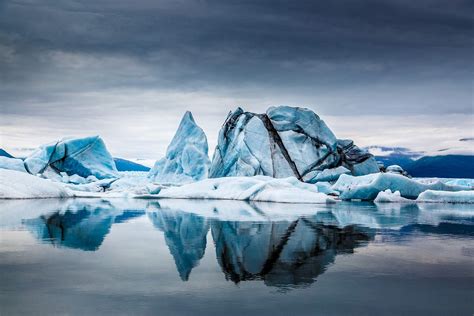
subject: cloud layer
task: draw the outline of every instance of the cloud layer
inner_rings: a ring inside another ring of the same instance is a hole
[[[415,147],[419,150],[430,150],[438,144],[455,142],[473,136],[473,93],[472,89],[473,53],[472,12],[474,7],[471,1],[332,1],[328,3],[309,1],[80,1],[0,1],[0,93],[2,146],[9,148],[30,147],[67,135],[102,134],[116,156],[157,158],[164,153],[184,110],[192,110],[199,124],[207,131],[211,146],[228,111],[240,105],[248,110],[258,112],[270,105],[285,104],[310,107],[324,118],[329,118],[338,136],[354,138],[365,145],[386,144]]]

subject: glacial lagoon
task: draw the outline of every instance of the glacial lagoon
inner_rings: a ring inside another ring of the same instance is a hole
[[[0,200],[0,311],[2,315],[23,314],[47,315],[62,314],[236,315],[345,315],[356,314],[379,315],[471,315],[474,309],[474,211],[470,205],[438,204],[383,204],[344,202],[328,205],[312,205],[226,201],[111,199],[44,199],[40,200]]]

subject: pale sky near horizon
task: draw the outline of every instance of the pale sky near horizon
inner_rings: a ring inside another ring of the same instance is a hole
[[[262,113],[270,105],[291,105],[311,108],[322,118],[339,138],[352,138],[361,146],[377,145],[406,147],[431,154],[451,152],[474,154],[474,99],[473,95],[474,45],[473,20],[474,5],[472,1],[410,0],[335,1],[328,3],[309,1],[154,1],[150,0],[130,1],[121,0],[73,1],[24,0],[20,1],[0,1],[0,118],[1,147],[19,156],[42,144],[67,136],[101,135],[114,157],[157,159],[164,154],[184,112],[190,110],[207,135],[211,154],[216,144],[217,134],[228,112],[240,106],[249,111]]]

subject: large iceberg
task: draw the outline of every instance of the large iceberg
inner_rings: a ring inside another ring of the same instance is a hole
[[[380,192],[390,189],[392,192],[399,191],[401,197],[412,199],[416,199],[421,193],[427,190],[454,191],[467,190],[463,187],[453,186],[447,185],[439,181],[431,183],[422,183],[398,174],[388,173],[377,173],[363,176],[358,176],[356,177],[344,174],[340,176],[337,182],[332,187],[332,189],[341,193],[340,198],[344,200],[358,199],[363,200],[374,200]]]
[[[89,176],[94,176],[98,179],[115,178],[119,176],[113,159],[107,149],[103,140],[97,135],[92,137],[78,138],[67,138],[42,146],[25,159],[24,163],[27,171],[32,174],[42,174],[46,171],[51,169],[57,173],[64,172],[69,175],[77,175],[86,178]]]
[[[354,175],[361,175],[378,172],[379,168],[373,156],[367,152],[360,149],[349,140],[338,140],[325,123],[310,109],[285,106],[271,107],[263,114],[258,114],[247,112],[240,108],[229,114],[219,133],[217,146],[213,157],[209,175],[212,178],[234,176],[245,176],[264,175],[279,178],[293,176],[302,181],[314,182],[319,173],[324,170],[344,166]]]
[[[208,145],[206,136],[204,132],[195,122],[191,113],[188,110],[183,117],[176,133],[167,149],[166,156],[155,163],[154,167],[149,171],[149,178],[153,181],[158,183],[179,184],[189,183],[207,178],[210,162],[208,156]]]
[[[281,179],[275,179],[271,177],[263,176],[256,176],[252,177],[232,177],[212,179],[207,179],[197,182],[188,184],[178,187],[163,188],[158,194],[154,194],[142,197],[161,198],[190,199],[209,199],[232,200],[257,201],[263,201],[293,203],[335,203],[334,199],[318,190],[318,186],[301,182],[293,177]]]

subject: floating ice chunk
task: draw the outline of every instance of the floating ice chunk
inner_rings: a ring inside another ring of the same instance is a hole
[[[28,172],[32,174],[41,174],[49,167],[58,172],[64,172],[69,175],[77,174],[82,177],[87,177],[92,175],[99,179],[110,178],[116,178],[118,175],[113,158],[107,150],[104,141],[98,136],[93,137],[79,138],[67,138],[51,144],[43,145],[32,154],[25,159],[25,166]]]
[[[264,201],[294,203],[334,203],[334,199],[325,194],[318,191],[318,187],[314,185],[301,182],[293,177],[281,179],[276,179],[264,176],[257,176],[253,177],[234,177],[211,179],[207,179],[178,187],[163,188],[155,197],[160,198],[202,199],[219,199],[255,201]]]
[[[24,166],[24,163],[22,159],[10,158],[2,156],[0,156],[0,169],[16,170],[17,171],[23,172],[27,172]]]
[[[379,192],[389,189],[393,192],[399,190],[401,197],[416,199],[420,193],[429,189],[433,190],[452,191],[457,191],[466,189],[462,187],[450,186],[438,181],[430,184],[424,184],[400,175],[388,173],[378,173],[355,177],[348,175],[341,175],[337,182],[333,185],[332,189],[341,192],[340,198],[344,200],[356,199],[367,200],[374,200]]]
[[[149,178],[153,181],[158,183],[179,184],[189,183],[207,178],[210,162],[208,156],[208,145],[206,136],[204,132],[195,122],[191,113],[188,110],[183,117],[176,133],[167,149],[166,156],[160,160],[156,162],[154,167],[149,171]]]
[[[0,199],[18,199],[41,198],[60,198],[71,197],[72,195],[68,189],[63,184],[31,175],[27,173],[12,170],[0,169]]]
[[[404,172],[403,168],[401,166],[397,165],[391,165],[386,168],[386,172],[391,173],[399,174],[403,174]]]
[[[427,190],[420,194],[418,198],[417,197],[417,202],[424,202],[447,203],[467,203],[471,204],[474,203],[474,191],[471,190],[467,191],[450,192],[442,191],[431,190]]]
[[[376,203],[391,203],[395,202],[396,203],[413,203],[416,201],[408,199],[407,199],[401,196],[400,192],[398,191],[393,192],[389,189],[387,189],[387,190],[379,192],[374,201]]]

